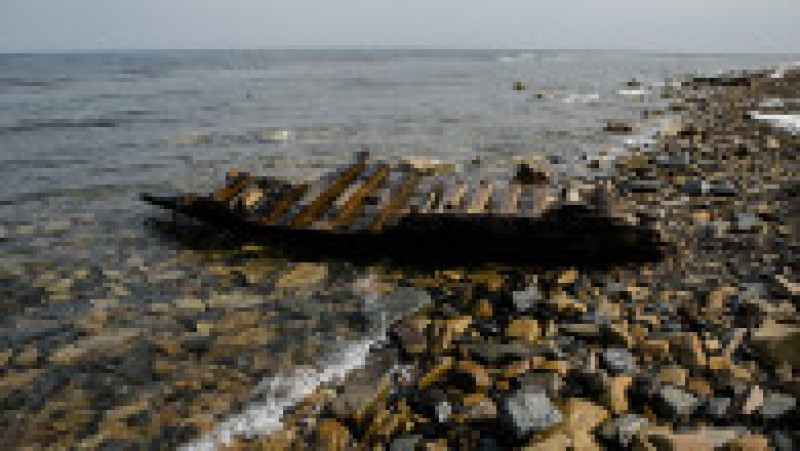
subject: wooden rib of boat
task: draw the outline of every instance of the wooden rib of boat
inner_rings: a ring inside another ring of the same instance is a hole
[[[229,172],[225,186],[209,195],[162,196],[143,194],[142,199],[150,203],[213,224],[280,242],[345,250],[349,253],[369,253],[466,256],[497,256],[502,259],[535,255],[552,259],[572,254],[604,256],[610,252],[625,253],[634,260],[640,251],[652,256],[661,246],[659,235],[653,230],[632,226],[595,208],[589,203],[568,199],[553,187],[498,181],[461,179],[459,174],[441,174],[404,165],[370,161],[366,154],[360,153],[353,162],[335,170],[310,183],[296,184],[236,171]]]

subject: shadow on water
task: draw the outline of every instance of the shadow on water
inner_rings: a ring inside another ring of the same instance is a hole
[[[571,268],[593,270],[658,262],[664,257],[667,247],[656,230],[626,224],[581,207],[570,206],[554,210],[536,220],[507,217],[441,215],[437,218],[408,216],[397,227],[380,234],[364,233],[334,235],[316,230],[296,230],[260,227],[237,219],[230,215],[198,214],[193,218],[178,214],[169,217],[151,218],[147,221],[148,228],[163,239],[193,250],[236,250],[255,243],[264,257],[317,262],[347,262],[357,266],[381,265],[402,269],[426,270],[501,267],[543,269]]]

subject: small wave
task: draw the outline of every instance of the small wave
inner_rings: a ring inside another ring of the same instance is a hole
[[[597,93],[591,93],[587,94],[581,93],[569,93],[561,100],[565,103],[571,104],[572,103],[591,103],[596,102],[600,100],[600,95]]]
[[[0,134],[7,133],[13,133],[32,132],[44,130],[82,129],[91,128],[114,128],[120,126],[124,122],[117,119],[107,118],[91,118],[87,119],[79,119],[75,120],[65,119],[37,120],[25,119],[19,120],[16,124],[7,126],[0,127]]]
[[[277,376],[261,382],[254,390],[254,395],[265,395],[266,402],[252,405],[242,413],[231,418],[216,427],[213,432],[192,443],[182,446],[183,450],[211,451],[221,446],[230,446],[236,437],[248,437],[272,434],[281,428],[283,413],[324,384],[341,381],[353,370],[364,366],[371,349],[385,337],[385,328],[381,328],[380,333],[349,345],[331,358],[329,363],[321,369],[303,368],[288,376]]]
[[[749,113],[753,119],[769,123],[776,128],[788,131],[792,134],[800,134],[800,115],[796,114],[765,114],[755,111]]]
[[[650,92],[650,91],[646,89],[624,89],[618,91],[618,94],[624,96],[645,96],[651,93]]]

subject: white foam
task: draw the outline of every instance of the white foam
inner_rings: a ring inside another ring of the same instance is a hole
[[[566,95],[563,99],[563,103],[588,103],[595,102],[599,101],[600,97],[599,93],[591,93],[587,94],[579,93],[571,93]]]
[[[643,96],[647,95],[651,92],[650,91],[645,89],[624,89],[618,91],[619,96],[620,95],[627,96]]]
[[[793,134],[800,134],[800,115],[796,114],[763,114],[756,111],[752,111],[748,114],[754,119],[770,123],[775,127],[781,129],[786,130]]]
[[[800,62],[793,62],[779,67],[771,74],[770,73],[770,78],[777,79],[784,78],[787,71],[795,68],[800,67]]]
[[[381,327],[380,331],[372,336],[360,341],[352,343],[339,352],[332,356],[328,364],[320,369],[306,367],[298,370],[293,374],[285,376],[277,376],[263,381],[254,388],[254,395],[265,395],[266,402],[251,405],[242,413],[234,416],[216,426],[213,432],[200,438],[194,442],[180,447],[184,450],[211,451],[223,447],[230,446],[236,437],[248,437],[268,435],[280,429],[284,412],[315,391],[320,385],[342,381],[349,372],[364,365],[372,347],[385,338],[385,327]]]

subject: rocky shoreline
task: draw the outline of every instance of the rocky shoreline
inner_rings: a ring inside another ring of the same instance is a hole
[[[798,172],[799,135],[759,120],[759,114],[797,115],[800,69],[694,79],[664,88],[663,96],[670,100],[670,110],[653,114],[676,114],[679,119],[644,146],[632,146],[629,156],[618,161],[609,189],[636,209],[635,216],[656,226],[673,248],[660,263],[601,271],[570,268],[555,270],[446,270],[399,281],[431,296],[432,302],[392,327],[387,345],[376,353],[395,355],[398,363],[388,372],[355,371],[344,383],[318,390],[285,416],[283,429],[267,438],[237,439],[231,446],[243,449],[509,449],[768,449],[791,450],[799,443],[797,398],[800,394],[800,316],[797,311]]]

